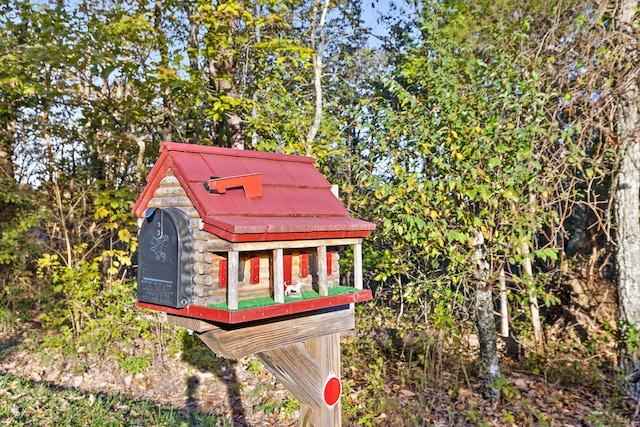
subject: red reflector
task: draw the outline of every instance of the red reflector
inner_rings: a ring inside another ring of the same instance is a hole
[[[323,395],[325,403],[330,407],[332,407],[337,404],[341,396],[342,388],[340,379],[335,376],[330,376],[325,383],[323,391]]]

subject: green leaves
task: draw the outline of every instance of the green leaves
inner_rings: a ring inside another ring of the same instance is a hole
[[[550,169],[549,147],[561,137],[557,127],[546,116],[545,109],[554,94],[544,92],[535,60],[514,49],[511,38],[523,40],[531,29],[528,19],[508,30],[479,22],[455,8],[447,9],[443,8],[426,15],[422,43],[407,49],[395,72],[386,79],[383,95],[372,104],[381,120],[372,129],[371,139],[380,145],[370,155],[371,161],[379,166],[373,169],[371,208],[377,225],[374,246],[392,249],[376,263],[377,279],[392,283],[394,278],[418,292],[441,295],[454,284],[465,289],[476,280],[474,254],[477,249],[477,236],[482,235],[490,268],[486,280],[490,283],[501,268],[512,268],[515,275],[524,259],[520,254],[522,241],[529,242],[536,258],[542,262],[557,261],[557,251],[551,246],[536,247],[541,231],[555,226],[558,216],[549,203],[550,193],[561,185],[562,176]],[[451,31],[461,25],[475,29],[474,37],[462,42]],[[429,310],[435,310],[442,302],[438,298],[428,304]]]

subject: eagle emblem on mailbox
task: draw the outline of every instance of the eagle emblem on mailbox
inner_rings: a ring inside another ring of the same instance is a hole
[[[159,238],[156,237],[152,238],[151,243],[150,250],[154,252],[156,256],[157,261],[163,260],[161,261],[166,261],[166,254],[164,250],[164,245],[169,241],[169,237],[167,235],[163,235]]]

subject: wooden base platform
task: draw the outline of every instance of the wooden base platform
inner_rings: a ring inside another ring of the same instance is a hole
[[[137,307],[155,310],[178,316],[230,324],[237,324],[302,313],[366,301],[372,299],[372,294],[370,290],[357,290],[353,292],[338,295],[330,296],[253,308],[233,310],[227,310],[196,305],[192,305],[179,309],[137,301]]]

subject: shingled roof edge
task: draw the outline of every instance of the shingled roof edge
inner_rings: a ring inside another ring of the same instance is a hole
[[[156,178],[160,174],[165,174],[169,168],[169,161],[167,153],[161,151],[161,154],[145,179],[146,184],[142,192],[132,207],[132,212],[136,214],[138,217],[142,217],[147,204],[153,197],[153,191],[149,191],[149,186]]]
[[[215,226],[209,223],[205,223],[203,230],[231,243],[244,243],[255,242],[309,240],[338,239],[361,238],[365,238],[370,235],[372,230],[338,231],[302,232],[287,232],[271,233],[267,232],[255,233],[235,233]]]

